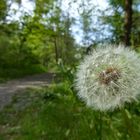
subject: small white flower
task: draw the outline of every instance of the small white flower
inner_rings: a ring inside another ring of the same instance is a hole
[[[75,85],[78,92],[79,97],[86,102],[87,105],[94,108],[94,109],[102,111],[108,111],[108,110],[112,111],[116,108],[121,108],[125,103],[126,101],[127,103],[138,100],[137,99],[140,94],[140,59],[136,53],[136,52],[122,46],[114,47],[109,46],[105,47],[101,47],[92,52],[91,55],[86,56],[82,63],[79,65],[76,76]]]
[[[80,59],[82,57],[80,53],[78,53],[73,56],[77,59]]]

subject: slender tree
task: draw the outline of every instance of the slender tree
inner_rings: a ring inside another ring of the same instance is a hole
[[[130,46],[131,44],[131,36],[132,22],[132,6],[133,0],[125,0],[125,9],[124,7],[125,12],[124,27],[124,42],[125,46]]]

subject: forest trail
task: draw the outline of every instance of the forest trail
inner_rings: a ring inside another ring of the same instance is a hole
[[[5,83],[1,84],[0,85],[0,109],[1,109],[6,105],[10,103],[14,94],[18,91],[19,91],[18,93],[20,94],[22,90],[30,87],[33,88],[31,87],[35,88],[39,87],[46,86],[49,84],[50,84],[54,77],[54,74],[50,73],[43,73],[45,74],[40,74],[31,76],[27,76],[23,78],[9,81]]]

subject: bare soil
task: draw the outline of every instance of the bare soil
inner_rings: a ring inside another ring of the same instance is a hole
[[[44,86],[46,86],[52,82],[54,78],[55,74],[51,73],[43,73],[45,74],[41,74],[30,76],[25,77],[21,79],[12,80],[7,82],[3,84],[0,84],[0,108],[1,110],[4,106],[9,104],[12,100],[13,94],[14,96],[16,92],[17,94],[17,90],[19,94],[24,92],[21,91],[27,88],[36,88]]]

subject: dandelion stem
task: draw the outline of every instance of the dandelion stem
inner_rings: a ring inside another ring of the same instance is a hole
[[[102,125],[103,122],[102,117],[102,113],[100,111],[99,116],[99,140],[102,140],[102,127],[103,123]]]
[[[131,117],[133,117],[130,113],[130,111],[132,108],[131,109],[129,105],[129,110],[125,109],[124,108],[123,113],[125,128],[125,134],[126,132],[125,136],[128,136],[124,138],[127,139],[129,138],[127,137],[134,139],[132,140],[138,139],[139,136],[138,136],[133,127],[134,127],[133,118]]]

